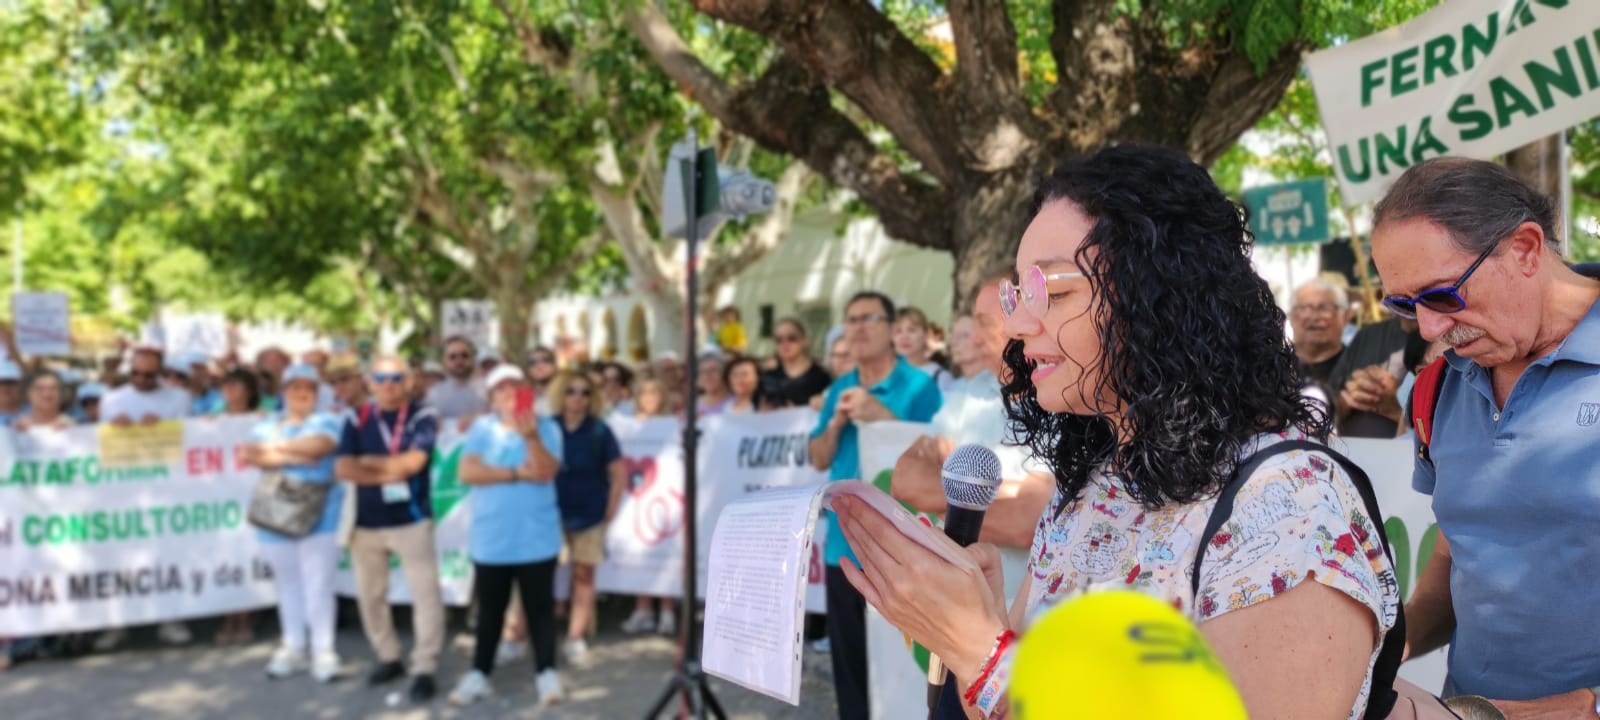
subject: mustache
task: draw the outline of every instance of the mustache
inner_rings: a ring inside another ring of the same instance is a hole
[[[1450,347],[1457,347],[1483,337],[1486,333],[1480,328],[1458,324],[1441,336],[1440,340]]]

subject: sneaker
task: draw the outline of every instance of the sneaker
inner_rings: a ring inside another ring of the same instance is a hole
[[[636,608],[630,616],[621,624],[620,629],[626,634],[630,635],[648,633],[655,629],[656,625],[649,610],[645,608]]]
[[[813,652],[822,653],[826,654],[831,652],[831,644],[829,638],[824,637],[811,643],[810,647]]]
[[[276,679],[285,678],[305,670],[307,665],[304,653],[282,646],[274,653],[266,668],[266,674],[270,677]]]
[[[569,639],[563,644],[563,654],[568,664],[575,667],[582,667],[586,662],[588,654],[588,648],[585,640],[581,638]]]
[[[563,700],[564,692],[558,676],[554,668],[549,668],[538,674],[536,678],[536,687],[538,694],[538,702],[542,705],[551,705]]]
[[[334,651],[324,651],[316,654],[312,662],[310,674],[317,682],[328,684],[338,678],[341,665],[341,658]]]
[[[495,665],[499,666],[515,662],[527,656],[528,649],[527,642],[503,641],[498,645],[495,657]]]
[[[676,613],[663,611],[660,615],[659,620],[656,625],[656,629],[660,634],[670,636],[676,635]]]
[[[92,647],[95,652],[109,652],[116,649],[126,642],[128,635],[126,629],[120,628],[116,628],[104,632],[97,636]]]
[[[492,690],[487,678],[478,669],[471,669],[460,679],[448,698],[451,703],[457,705],[469,705],[491,694]]]
[[[158,638],[164,643],[171,645],[183,645],[192,642],[192,635],[186,624],[182,622],[170,622],[161,624],[158,628]]]
[[[402,662],[396,661],[382,662],[368,675],[367,682],[369,686],[382,685],[404,676],[405,672]]]
[[[409,691],[410,699],[416,703],[424,703],[430,701],[436,693],[436,688],[433,676],[429,674],[418,674],[414,678]]]

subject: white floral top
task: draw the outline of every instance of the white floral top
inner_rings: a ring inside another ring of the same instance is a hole
[[[1191,595],[1191,575],[1199,535],[1203,533],[1216,500],[1148,511],[1129,498],[1121,483],[1098,473],[1079,497],[1062,506],[1059,493],[1038,524],[1030,557],[1032,584],[1027,606],[1029,619],[1055,600],[1088,588],[1132,588],[1170,603],[1197,623],[1271,599],[1310,578],[1344,593],[1373,611],[1379,628],[1367,676],[1349,717],[1360,718],[1366,710],[1372,672],[1383,636],[1394,626],[1400,601],[1397,580],[1357,489],[1338,464],[1323,456],[1297,451],[1272,457],[1259,467],[1238,492],[1232,517],[1219,528],[1203,561],[1199,598]],[[1259,436],[1244,446],[1243,458],[1284,439],[1305,439],[1304,433],[1296,431]]]

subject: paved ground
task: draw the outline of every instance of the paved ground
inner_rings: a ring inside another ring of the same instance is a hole
[[[552,708],[536,709],[531,662],[525,659],[498,669],[493,678],[496,695],[465,709],[451,706],[443,697],[468,665],[473,640],[462,628],[454,628],[440,668],[440,696],[428,706],[386,707],[385,694],[405,688],[404,680],[381,689],[368,689],[362,680],[372,655],[353,617],[344,618],[338,643],[347,678],[330,685],[319,685],[304,676],[278,681],[268,680],[262,671],[276,644],[264,638],[248,646],[220,648],[204,643],[173,649],[145,641],[111,654],[24,663],[0,675],[0,716],[10,720],[38,720],[83,717],[99,720],[183,718],[381,718],[389,720],[420,720],[426,718],[642,718],[666,684],[674,656],[674,644],[664,637],[626,637],[615,631],[617,618],[609,612],[600,637],[592,646],[587,669],[561,669],[568,701]],[[746,720],[793,720],[837,717],[826,655],[808,651],[799,708],[713,678],[713,691],[731,717]],[[260,638],[274,637],[270,622],[260,622]],[[198,625],[196,638],[209,638],[213,625]]]

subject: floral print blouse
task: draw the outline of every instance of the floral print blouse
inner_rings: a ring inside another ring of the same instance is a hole
[[[1085,589],[1128,588],[1165,600],[1197,623],[1271,599],[1310,579],[1337,590],[1372,610],[1379,629],[1363,686],[1349,717],[1362,717],[1382,637],[1395,625],[1400,599],[1396,577],[1360,495],[1346,473],[1330,457],[1293,450],[1265,461],[1239,490],[1232,515],[1213,538],[1203,561],[1199,597],[1192,595],[1191,573],[1198,543],[1216,500],[1147,510],[1130,499],[1119,481],[1098,473],[1078,498],[1064,501],[1059,493],[1039,522],[1030,556],[1031,588],[1026,607],[1030,620],[1055,601]],[[1259,435],[1245,445],[1242,459],[1285,439],[1305,439],[1303,432]]]

